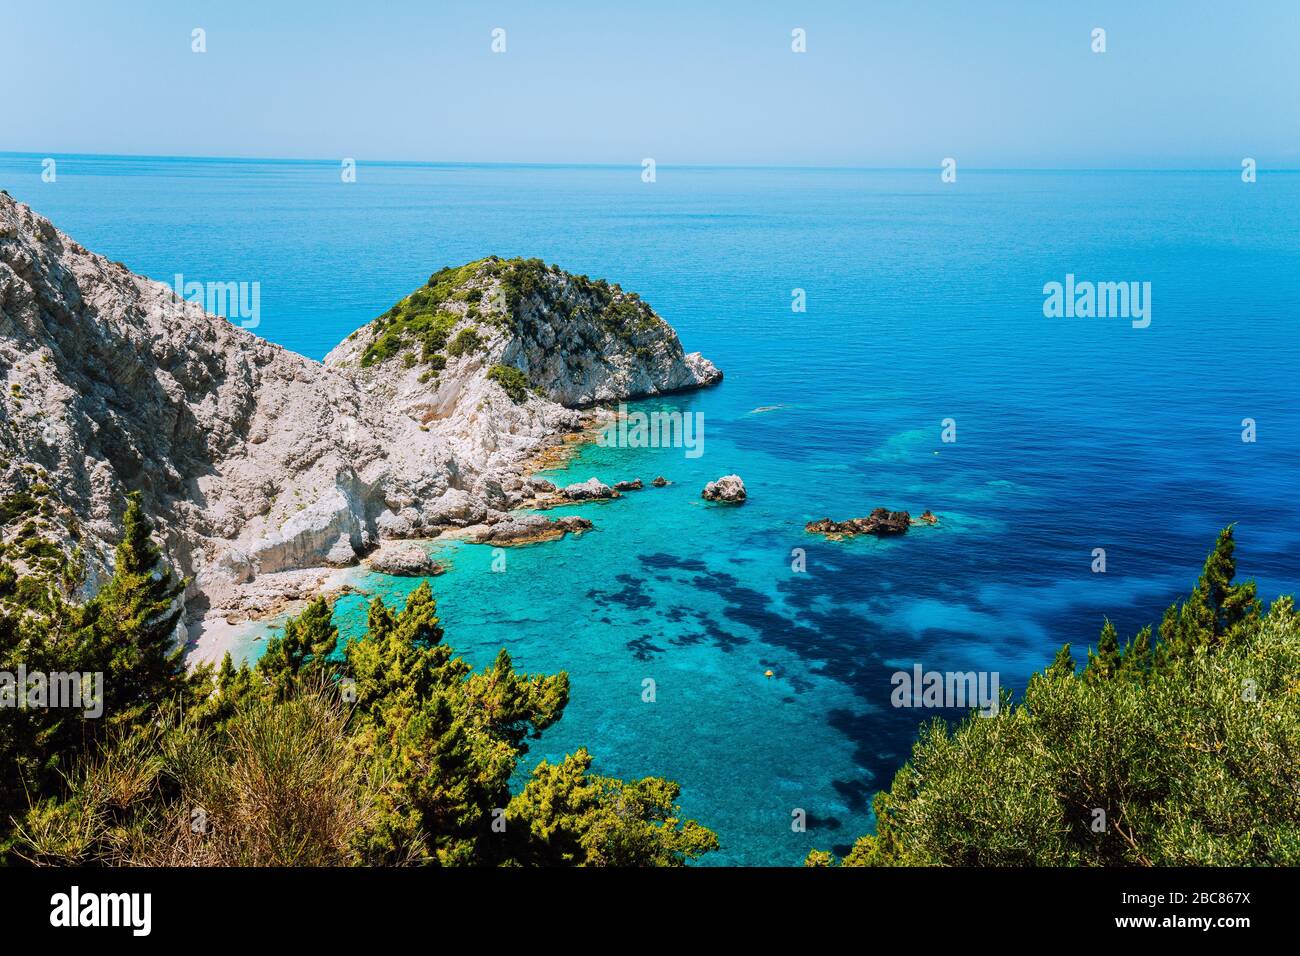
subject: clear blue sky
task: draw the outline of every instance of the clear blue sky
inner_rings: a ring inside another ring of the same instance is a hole
[[[946,155],[973,167],[1234,167],[1251,155],[1264,167],[1300,167],[1300,0],[1047,0],[792,2],[721,0],[500,0],[352,0],[45,2],[0,1],[0,151],[37,152],[521,162],[699,163],[934,166]],[[1107,53],[1093,54],[1089,34],[1097,25],[1107,30]],[[807,29],[808,53],[790,52],[790,30]],[[507,29],[507,53],[490,52],[492,28]],[[190,52],[192,28],[207,30],[207,53]]]

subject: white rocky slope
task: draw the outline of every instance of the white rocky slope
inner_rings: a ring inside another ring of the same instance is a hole
[[[707,385],[722,377],[699,354],[685,355],[673,330],[632,294],[530,261],[486,260],[436,274],[426,286],[344,342],[321,364],[282,349],[178,299],[170,289],[84,249],[26,206],[0,192],[0,496],[42,500],[40,512],[20,516],[67,549],[76,541],[88,564],[87,590],[93,590],[109,563],[127,491],[140,490],[170,559],[190,579],[193,608],[237,609],[267,576],[296,569],[349,564],[383,538],[433,534],[446,527],[496,521],[526,497],[521,473],[526,462],[564,433],[582,426],[581,406]]]

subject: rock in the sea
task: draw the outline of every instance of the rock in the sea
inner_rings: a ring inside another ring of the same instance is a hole
[[[444,568],[427,553],[423,547],[414,543],[383,545],[367,559],[367,564],[372,571],[394,576],[433,576],[443,573]]]
[[[652,480],[652,485],[655,487],[664,487],[669,483],[667,479],[662,476],[658,476]]]
[[[593,477],[582,483],[570,484],[559,491],[559,495],[563,498],[572,501],[597,500],[615,497],[615,490]]]
[[[705,500],[733,503],[739,503],[745,501],[747,496],[745,487],[739,475],[727,475],[707,484],[702,492],[702,496]]]
[[[891,511],[882,507],[873,510],[868,517],[849,519],[840,523],[827,518],[808,523],[805,527],[806,532],[819,533],[834,538],[864,534],[873,534],[879,536],[885,536],[905,533],[911,525],[910,514],[906,511]]]
[[[580,516],[564,516],[554,520],[538,514],[512,514],[502,521],[476,530],[470,539],[476,543],[498,546],[514,546],[556,540],[571,532],[580,533],[593,527],[592,522]]]
[[[571,515],[559,518],[554,520],[554,525],[561,530],[567,533],[580,533],[584,531],[592,529],[593,525],[590,520],[580,516]]]
[[[932,525],[937,525],[938,519],[931,511],[927,509],[920,516],[917,520]]]
[[[643,486],[642,480],[638,478],[634,480],[628,481],[627,480],[616,482],[614,486],[614,490],[621,492],[637,490],[642,490]]]

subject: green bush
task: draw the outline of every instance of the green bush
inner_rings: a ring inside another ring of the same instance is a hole
[[[517,404],[524,402],[530,389],[530,384],[526,375],[518,369],[511,366],[497,364],[492,366],[487,375],[488,379],[498,384],[506,393],[511,400]]]
[[[474,295],[465,285],[485,270],[488,260],[477,260],[458,267],[446,267],[433,274],[423,286],[395,304],[370,325],[376,336],[363,353],[360,362],[363,368],[385,361],[411,346],[420,346],[422,361],[427,362],[430,356],[440,353],[446,346],[451,330],[460,319],[458,313],[443,308],[447,303],[469,301]]]
[[[41,505],[34,495],[24,491],[18,491],[5,497],[0,503],[0,527],[5,526],[18,519],[35,513]]]
[[[478,351],[482,344],[482,340],[475,328],[471,326],[463,329],[453,338],[447,347],[447,355],[458,358]]]

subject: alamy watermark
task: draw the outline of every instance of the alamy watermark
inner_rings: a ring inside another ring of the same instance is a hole
[[[1143,329],[1151,325],[1152,285],[1150,281],[1108,282],[1077,281],[1074,274],[1068,273],[1064,282],[1050,281],[1043,286],[1043,316],[1050,318],[1092,318],[1131,318],[1132,328]]]
[[[232,281],[208,281],[186,280],[182,273],[174,276],[172,288],[175,295],[186,302],[199,305],[209,313],[224,317],[246,329],[256,328],[260,323],[260,282]]]
[[[891,704],[897,708],[965,709],[977,706],[981,717],[997,716],[999,708],[1000,676],[998,672],[951,672],[923,671],[921,663],[916,663],[911,671],[897,671],[890,677],[894,688],[891,694]]]
[[[686,458],[699,458],[704,452],[704,417],[702,412],[663,411],[643,412],[639,411],[629,412],[626,405],[620,402],[616,419],[600,429],[596,444],[605,447],[634,448],[684,448]]]
[[[67,893],[55,893],[50,899],[51,910],[49,921],[51,926],[57,928],[88,927],[92,928],[119,927],[129,928],[136,937],[149,936],[151,931],[152,895],[148,892],[81,892],[79,885],[73,885]]]
[[[28,671],[25,665],[20,664],[15,672],[0,671],[0,708],[31,709],[82,709],[87,717],[98,718],[103,714],[103,673],[59,672]]]

